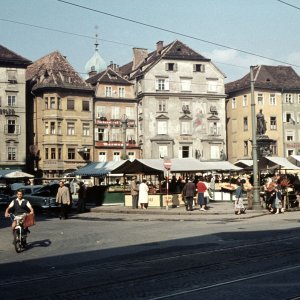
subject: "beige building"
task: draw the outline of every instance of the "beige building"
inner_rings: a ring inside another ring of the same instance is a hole
[[[256,115],[262,109],[266,123],[266,135],[271,139],[275,140],[275,144],[271,148],[273,156],[286,156],[293,154],[298,154],[300,149],[300,129],[299,125],[300,117],[300,78],[291,67],[281,66],[268,66],[262,65],[254,68],[254,94]],[[251,105],[250,72],[247,75],[238,80],[225,85],[226,93],[228,95],[226,103],[227,121],[227,145],[228,159],[233,163],[241,159],[252,159],[252,144],[251,146],[252,134]]]
[[[225,158],[226,142],[224,75],[211,61],[181,42],[177,40],[165,46],[161,41],[157,43],[156,50],[150,53],[145,49],[133,48],[133,61],[121,67],[120,70],[124,77],[135,84],[136,93],[138,101],[138,141],[142,151],[142,158],[162,158],[166,156],[172,158],[194,157],[203,160],[219,160]]]
[[[26,77],[28,88],[29,111],[28,116],[28,123],[31,134],[29,138],[31,144],[30,148],[34,163],[31,167],[39,171],[40,175],[44,177],[57,177],[69,171],[80,167],[93,160],[93,91],[88,85],[75,71],[69,63],[66,58],[56,51],[47,55],[36,61],[27,70]]]
[[[0,46],[0,137],[1,141],[0,150],[0,169],[20,169],[24,171],[26,170],[26,104],[25,74],[27,66],[32,62],[17,54],[1,45]]]
[[[90,77],[87,81],[93,87],[95,92],[94,103],[94,161],[116,161],[126,157],[131,159],[140,158],[140,149],[137,143],[137,128],[136,124],[137,116],[137,103],[134,92],[135,92],[133,84],[120,76],[117,65],[111,64],[106,70]]]

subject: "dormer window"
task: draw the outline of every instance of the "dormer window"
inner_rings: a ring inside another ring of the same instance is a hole
[[[203,64],[194,64],[193,67],[193,71],[196,72],[205,72],[205,65]]]

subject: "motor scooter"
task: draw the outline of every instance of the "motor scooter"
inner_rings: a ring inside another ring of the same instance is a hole
[[[12,220],[12,221],[16,221],[16,225],[13,231],[14,240],[13,241],[14,246],[17,253],[24,251],[27,245],[27,233],[28,229],[26,228],[24,228],[24,221],[26,217],[27,214],[25,213],[21,215],[17,215],[17,216],[11,213],[10,216]]]

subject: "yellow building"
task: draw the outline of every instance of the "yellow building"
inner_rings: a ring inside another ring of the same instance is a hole
[[[39,171],[40,175],[44,177],[58,177],[72,169],[76,169],[93,160],[93,91],[88,85],[75,71],[69,63],[66,58],[56,51],[47,55],[36,61],[27,70],[26,77],[28,89],[28,117],[27,121],[28,127],[31,132],[29,139],[31,152],[34,157],[32,167],[35,171]]]
[[[297,112],[300,105],[300,78],[291,67],[281,66],[268,66],[262,65],[254,68],[254,88],[255,110],[256,115],[262,109],[266,123],[266,131],[265,135],[276,142],[271,148],[272,155],[281,156],[285,157],[292,154],[297,154],[297,144],[300,150],[298,122],[300,120],[300,116]],[[225,89],[227,96],[226,104],[227,122],[227,146],[228,160],[233,163],[241,159],[252,159],[252,148],[251,144],[252,136],[251,102],[250,72],[241,79],[226,84]]]

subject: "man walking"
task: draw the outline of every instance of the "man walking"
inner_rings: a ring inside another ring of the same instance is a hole
[[[69,188],[65,186],[64,181],[60,181],[60,186],[58,189],[56,197],[56,203],[61,206],[60,217],[58,218],[63,219],[68,219],[68,215],[69,207],[71,203],[71,198]]]
[[[136,176],[133,176],[131,179],[131,188],[132,204],[132,209],[137,209],[138,207],[138,192],[139,190],[136,183],[136,178],[137,180]]]

